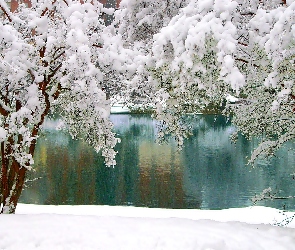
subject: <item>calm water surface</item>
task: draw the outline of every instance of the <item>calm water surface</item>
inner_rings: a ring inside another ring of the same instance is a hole
[[[250,198],[259,193],[265,188],[270,187],[281,196],[295,195],[295,181],[290,174],[294,174],[295,161],[294,146],[289,144],[278,152],[277,157],[268,162],[262,160],[257,163],[255,169],[247,165],[247,158],[258,143],[240,138],[236,144],[231,143],[229,136],[235,129],[226,118],[220,116],[200,115],[194,120],[194,133],[192,137],[185,141],[184,148],[181,152],[177,152],[174,141],[161,146],[154,143],[156,136],[156,122],[148,116],[142,115],[112,115],[112,119],[115,125],[115,129],[122,141],[116,148],[119,152],[117,159],[117,166],[113,168],[108,168],[104,166],[102,157],[95,153],[93,149],[82,142],[71,140],[69,135],[51,128],[49,122],[43,136],[39,137],[35,159],[36,171],[30,174],[30,179],[39,178],[32,182],[27,182],[27,188],[23,191],[21,202],[25,203],[46,204],[66,204],[70,205],[87,204],[114,205],[125,205],[167,208],[186,208],[219,209],[234,207],[243,207],[252,205]],[[295,201],[290,199],[262,202],[257,204],[295,210]]]

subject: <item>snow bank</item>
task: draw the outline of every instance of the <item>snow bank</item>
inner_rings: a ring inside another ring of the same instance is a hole
[[[247,249],[293,249],[295,241],[295,225],[292,221],[288,226],[290,228],[276,227],[269,225],[276,221],[285,218],[281,211],[272,208],[258,207],[222,210],[180,210],[125,207],[95,206],[44,206],[19,204],[16,215],[1,215],[0,232],[0,249],[111,249],[142,249],[184,249],[188,250],[195,249],[211,250],[236,249],[242,250]],[[288,216],[293,215],[289,212]]]
[[[236,221],[254,224],[273,224],[281,221],[287,217],[290,217],[295,213],[291,212],[286,212],[284,213],[280,210],[268,207],[258,206],[243,208],[235,208],[220,210],[209,210],[187,209],[171,209],[151,208],[124,206],[112,206],[78,205],[74,206],[68,205],[57,206],[51,205],[41,205],[19,204],[17,208],[17,214],[48,214],[71,215],[78,215],[109,216],[141,218],[176,218],[196,220],[206,219],[223,222]],[[295,228],[295,220],[288,224],[288,227]]]

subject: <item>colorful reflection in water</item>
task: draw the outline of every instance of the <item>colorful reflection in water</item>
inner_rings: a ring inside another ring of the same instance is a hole
[[[268,162],[260,160],[255,168],[248,167],[246,157],[250,155],[256,144],[241,138],[235,144],[231,143],[229,136],[235,129],[224,117],[219,116],[201,115],[195,118],[193,136],[186,141],[182,151],[178,152],[173,141],[163,145],[158,145],[154,142],[156,134],[156,123],[147,115],[113,115],[112,119],[121,142],[117,147],[119,153],[117,159],[117,166],[113,168],[108,168],[104,166],[102,157],[95,153],[93,149],[83,142],[72,140],[69,135],[51,128],[51,123],[47,123],[47,128],[38,141],[38,149],[35,156],[36,170],[30,174],[30,179],[39,178],[32,182],[27,182],[27,187],[22,194],[21,202],[40,204],[66,204],[70,205],[87,204],[118,205],[126,205],[167,208],[191,208],[220,209],[232,207],[242,207],[252,205],[250,198],[270,186],[281,195],[293,195],[295,181],[291,175],[294,171],[295,163],[294,150],[290,150],[286,147],[281,149],[275,158]],[[291,200],[262,202],[258,204],[281,208],[294,209],[295,201]]]

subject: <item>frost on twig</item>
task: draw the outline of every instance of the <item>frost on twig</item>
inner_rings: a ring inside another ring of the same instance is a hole
[[[255,205],[258,201],[267,200],[282,200],[291,199],[295,198],[295,196],[276,196],[276,193],[272,193],[272,191],[271,187],[268,188],[263,190],[262,193],[257,195],[257,193],[253,198],[252,196],[251,200]]]
[[[257,193],[253,198],[252,196],[251,201],[255,204],[259,201],[261,201],[265,199],[272,199],[274,198],[274,194],[271,193],[272,191],[271,187],[268,188],[263,190],[262,193],[261,193],[257,195]]]

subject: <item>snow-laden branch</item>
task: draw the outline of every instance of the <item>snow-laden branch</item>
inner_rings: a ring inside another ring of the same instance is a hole
[[[10,22],[12,22],[12,15],[8,7],[6,2],[4,0],[0,0],[0,8],[3,12],[6,17],[7,17]]]
[[[103,10],[107,11],[99,1],[87,1],[83,4],[79,1],[60,1],[32,0],[29,8],[22,5],[13,13],[8,11],[5,3],[1,0],[0,5],[12,21],[0,22],[0,79],[1,77],[0,88],[2,92],[0,96],[0,132],[2,156],[1,181],[0,185],[1,197],[1,210],[13,212],[17,203],[24,182],[26,170],[32,169],[34,163],[33,159],[38,135],[47,115],[58,110],[64,120],[71,135],[75,138],[83,139],[91,145],[104,156],[106,165],[115,165],[115,158],[116,152],[114,148],[118,140],[112,130],[112,124],[109,119],[110,111],[110,102],[106,95],[112,95],[112,92],[105,93],[103,89],[105,68],[97,66],[104,57],[104,51],[94,46],[104,43],[102,38],[105,28],[101,15]]]
[[[286,136],[294,127],[294,115],[295,105],[293,97],[295,93],[294,81],[295,77],[294,63],[295,53],[295,44],[293,32],[295,23],[294,16],[295,1],[253,1],[207,0],[154,2],[149,0],[131,1],[123,0],[118,11],[116,11],[114,26],[103,47],[109,51],[107,54],[115,71],[129,72],[124,79],[127,85],[126,89],[123,93],[130,97],[126,101],[140,99],[142,103],[152,102],[156,108],[154,117],[164,121],[167,133],[174,133],[179,138],[186,133],[187,129],[182,120],[183,114],[201,112],[211,105],[220,110],[224,105],[226,96],[230,95],[238,97],[238,102],[228,104],[229,112],[235,125],[250,138],[256,135],[265,135],[265,142],[253,153],[253,160],[260,154],[268,154],[281,145],[284,141],[292,139],[293,135]],[[273,139],[281,137],[281,142],[275,143]]]

